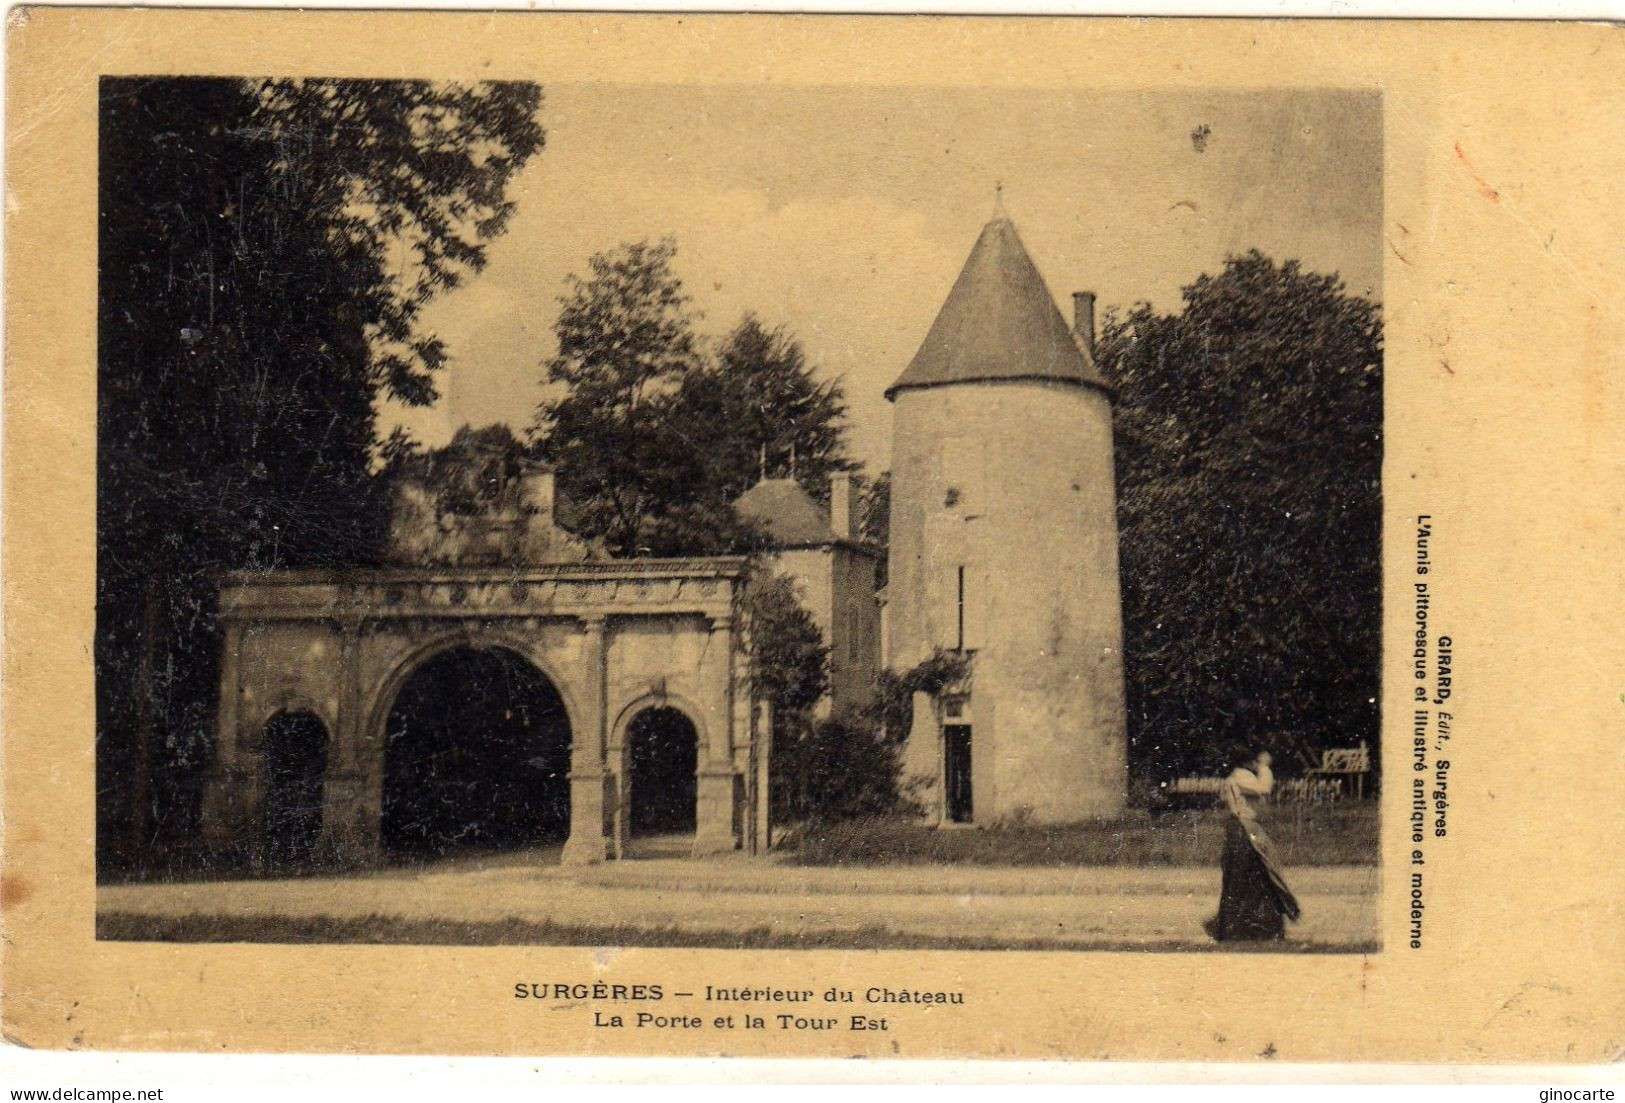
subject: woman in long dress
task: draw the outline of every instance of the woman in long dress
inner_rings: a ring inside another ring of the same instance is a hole
[[[1222,886],[1218,913],[1208,929],[1216,941],[1265,941],[1285,939],[1285,919],[1296,920],[1300,914],[1299,904],[1284,880],[1274,844],[1258,821],[1258,809],[1273,788],[1272,756],[1266,751],[1251,755],[1233,770],[1221,786],[1221,799],[1226,812],[1225,840],[1222,858]]]

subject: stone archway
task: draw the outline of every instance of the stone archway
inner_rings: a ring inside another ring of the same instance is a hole
[[[549,786],[540,803],[548,809],[568,808],[571,824],[560,862],[591,863],[622,854],[627,833],[626,726],[644,707],[672,705],[684,711],[698,733],[696,856],[739,847],[745,794],[740,777],[753,759],[756,731],[748,698],[738,691],[739,636],[733,623],[745,564],[738,558],[548,563],[486,568],[432,567],[378,570],[258,572],[226,578],[219,595],[223,636],[217,741],[204,792],[203,827],[209,843],[224,852],[241,840],[262,840],[265,761],[257,742],[264,710],[291,709],[294,694],[325,722],[330,735],[321,849],[336,864],[370,865],[394,850],[436,851],[464,841],[518,846],[526,839],[553,841],[554,817],[526,818],[511,800],[497,802],[501,815],[480,817],[481,828],[438,813],[429,797],[401,799],[403,780],[418,776],[436,741],[429,738],[415,750],[390,736],[390,715],[422,671],[451,651],[505,652],[557,692],[569,733],[544,740],[548,756],[569,746],[566,769],[547,768]],[[460,747],[481,702],[455,680],[421,699],[450,702],[437,719],[443,749]],[[442,804],[461,811],[492,796],[489,771],[473,771],[458,794],[448,782]],[[490,756],[523,773],[534,753],[519,753],[509,739],[508,753]],[[382,836],[386,802],[389,806],[388,843]],[[456,768],[431,775],[463,776]]]
[[[412,666],[392,693],[384,720],[380,843],[388,854],[426,856],[563,844],[569,828],[571,727],[568,709],[556,684],[532,662],[511,648],[466,643],[437,650]]]
[[[307,861],[315,852],[323,826],[324,780],[329,742],[327,727],[314,711],[306,709],[276,711],[265,724],[260,738],[266,782],[263,812],[266,859],[275,866],[292,865]]]

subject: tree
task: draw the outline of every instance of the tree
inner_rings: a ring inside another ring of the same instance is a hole
[[[747,582],[742,607],[742,622],[751,657],[751,692],[772,706],[771,799],[775,821],[800,820],[816,814],[824,795],[819,785],[829,778],[832,766],[828,744],[832,736],[839,741],[846,733],[815,722],[813,710],[829,688],[829,651],[817,622],[802,604],[793,581],[787,577],[759,568]]]
[[[815,620],[803,605],[791,579],[758,567],[746,585],[742,619],[751,656],[751,691],[772,705],[771,802],[776,823],[826,821],[896,812],[901,806],[901,743],[907,732],[906,724],[899,733],[885,728],[886,710],[879,704],[866,715],[817,718],[815,711],[829,687],[829,649]]]
[[[770,766],[769,798],[775,822],[798,817],[806,803],[807,792],[802,750],[813,734],[813,708],[829,688],[829,651],[817,623],[802,604],[792,579],[759,568],[747,582],[742,603],[742,625],[750,656],[750,690],[754,698],[771,705],[773,751]]]
[[[589,259],[590,277],[571,276],[557,327],[559,351],[547,366],[547,380],[562,392],[542,405],[534,431],[540,450],[555,464],[583,535],[601,539],[615,555],[687,555],[747,552],[761,546],[761,533],[735,519],[730,504],[762,476],[796,476],[814,496],[827,500],[829,474],[855,467],[845,456],[844,397],[838,381],[818,382],[799,343],[782,328],[770,330],[749,313],[709,359],[694,328],[699,320],[673,267],[677,246],[669,239],[625,244]]]
[[[810,712],[829,688],[829,651],[817,622],[802,605],[793,582],[788,577],[758,569],[747,583],[743,601],[743,628],[751,650],[752,688],[755,694],[772,705],[776,720]]]
[[[273,150],[275,190],[267,207],[275,220],[299,210],[321,226],[323,248],[299,279],[318,271],[327,284],[327,302],[365,331],[368,384],[412,405],[426,405],[436,397],[431,373],[445,360],[442,342],[416,325],[423,306],[484,268],[486,243],[503,232],[516,207],[506,192],[515,174],[543,145],[545,136],[537,119],[542,90],[531,82],[483,82],[467,85],[423,81],[277,80],[254,85],[259,102],[251,138]]]
[[[1162,777],[1188,770],[1215,769],[1234,741],[1267,741],[1282,758],[1302,760],[1322,747],[1376,736],[1380,660],[1381,392],[1382,335],[1379,305],[1348,293],[1337,276],[1305,272],[1295,260],[1278,265],[1255,251],[1229,260],[1220,274],[1203,276],[1184,290],[1182,311],[1162,316],[1144,305],[1106,321],[1098,353],[1120,390],[1116,424],[1119,513],[1131,746],[1137,770]]]
[[[815,500],[828,501],[830,475],[856,468],[845,454],[845,397],[839,380],[818,381],[799,342],[782,327],[769,329],[753,314],[748,312],[722,343],[712,364],[688,374],[679,390],[673,416],[681,431],[705,460],[706,496],[732,501],[763,477],[794,477]]]
[[[120,78],[103,81],[100,126],[100,236],[98,444],[98,806],[104,837],[184,838],[195,813],[197,771],[208,753],[218,648],[213,599],[219,570],[367,563],[377,552],[381,510],[368,469],[374,453],[374,402],[385,395],[410,403],[428,403],[443,350],[418,322],[423,305],[483,266],[485,242],[502,231],[513,205],[504,198],[513,175],[542,145],[536,85],[385,81]]]
[[[540,406],[536,431],[543,451],[558,468],[562,492],[573,502],[583,534],[603,539],[614,555],[632,555],[651,550],[649,526],[677,505],[693,501],[691,488],[702,465],[696,453],[674,428],[672,414],[678,389],[700,363],[694,313],[674,269],[675,243],[668,238],[655,243],[637,241],[591,257],[589,278],[571,275],[556,329],[559,350],[547,366],[547,380],[564,388],[561,396]]]

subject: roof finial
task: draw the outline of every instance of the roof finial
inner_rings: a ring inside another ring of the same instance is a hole
[[[790,446],[790,454],[789,458],[790,470],[790,477],[793,479],[797,477],[796,464],[797,466],[796,455],[796,446],[793,439]]]
[[[1003,188],[1002,179],[995,182],[995,196],[994,215],[995,219],[1007,217],[1003,202]]]
[[[765,481],[767,477],[766,475],[767,465],[767,446],[765,442],[760,446],[759,471],[759,481]]]

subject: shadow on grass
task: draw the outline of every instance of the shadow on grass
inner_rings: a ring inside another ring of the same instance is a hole
[[[1262,953],[1373,953],[1378,943],[1334,944],[1304,942],[1224,944],[1201,941],[1168,940],[1148,943],[1105,939],[1083,943],[1054,939],[955,938],[902,933],[873,925],[838,931],[788,933],[761,927],[736,932],[634,927],[625,925],[580,926],[522,920],[480,921],[410,920],[377,915],[354,919],[208,916],[158,917],[108,911],[97,915],[96,938],[116,941],[305,944],[436,945],[484,946],[503,945],[825,950],[1022,950]]]

